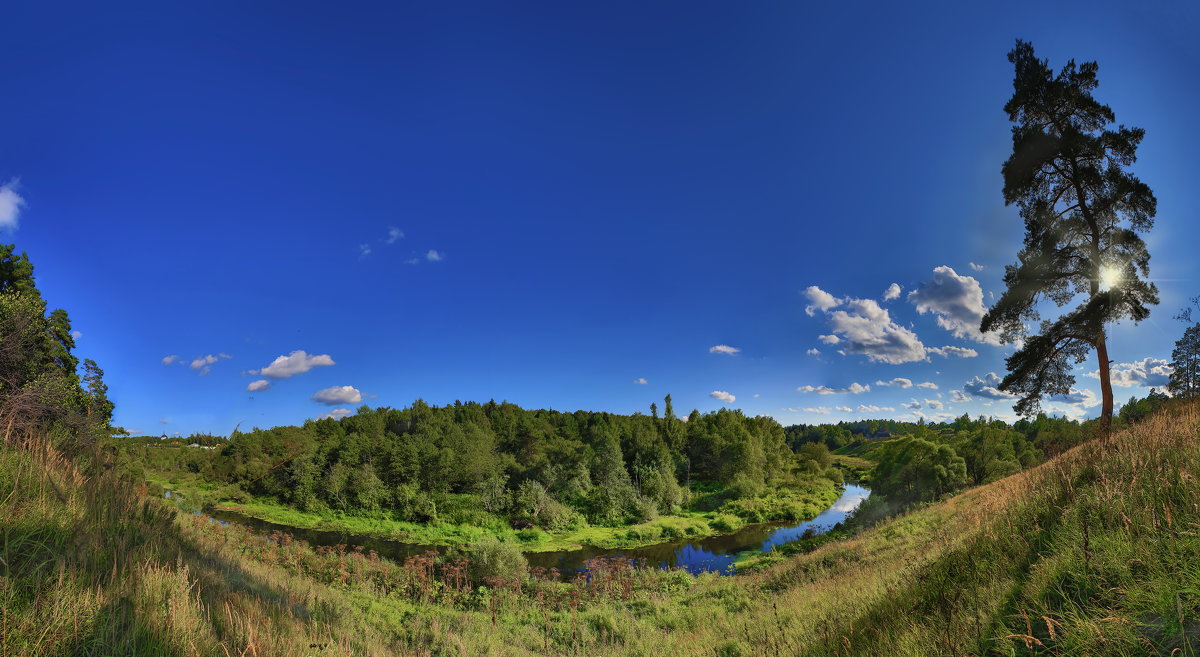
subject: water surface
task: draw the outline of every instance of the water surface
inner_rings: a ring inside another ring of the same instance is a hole
[[[563,577],[569,577],[583,568],[586,561],[593,558],[620,556],[644,565],[655,565],[662,568],[683,568],[694,574],[705,572],[730,572],[737,554],[749,550],[769,552],[773,547],[796,541],[808,534],[825,532],[844,520],[871,494],[868,489],[858,485],[848,484],[836,502],[812,520],[785,524],[774,523],[749,525],[733,533],[699,539],[686,539],[644,547],[625,549],[605,549],[586,546],[580,549],[548,552],[530,552],[525,555],[532,567],[557,568]],[[213,509],[207,513],[219,521],[237,523],[268,533],[276,530],[288,533],[315,546],[346,545],[352,547],[361,545],[365,551],[374,550],[381,556],[400,562],[406,558],[432,550],[443,552],[447,548],[417,544],[334,530],[296,528],[242,515],[235,512]]]

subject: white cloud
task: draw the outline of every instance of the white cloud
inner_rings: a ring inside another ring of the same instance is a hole
[[[709,393],[710,398],[711,397],[727,403],[732,403],[736,401],[736,396],[728,392],[718,390],[715,390]]]
[[[1084,408],[1090,408],[1101,404],[1102,400],[1095,395],[1091,390],[1086,389],[1072,388],[1069,393],[1049,396],[1047,401],[1078,406]]]
[[[922,408],[921,403],[915,399],[911,399],[911,401],[907,403],[902,403],[901,406],[910,410],[916,411]]]
[[[742,350],[731,346],[720,344],[721,345],[716,345],[709,348],[709,353],[717,353],[729,355],[733,355],[738,353]]]
[[[1017,396],[1005,392],[998,389],[1002,379],[993,372],[989,372],[988,374],[981,378],[977,376],[965,383],[963,389],[968,393],[974,396],[979,397],[998,400],[1016,400]]]
[[[938,325],[951,332],[954,336],[986,344],[1001,345],[999,335],[995,333],[983,334],[979,328],[985,311],[982,290],[977,280],[970,276],[960,276],[950,267],[945,265],[934,268],[934,278],[924,282],[908,295],[908,300],[913,303],[920,314],[932,313],[936,315]]]
[[[362,395],[360,391],[353,387],[348,385],[342,386],[334,386],[317,391],[312,395],[311,399],[320,403],[331,405],[361,403],[362,399]]]
[[[1141,360],[1127,363],[1113,363],[1110,367],[1110,378],[1113,385],[1121,387],[1132,387],[1136,386],[1165,388],[1168,384],[1170,375],[1173,371],[1168,361],[1151,357],[1146,357]],[[1099,379],[1099,371],[1084,373],[1084,376]]]
[[[895,377],[889,381],[877,380],[875,385],[880,386],[896,386],[902,388],[908,388],[913,386],[912,380],[901,377]]]
[[[872,299],[836,298],[813,285],[804,291],[812,303],[804,309],[811,317],[818,309],[826,314],[831,332],[830,336],[821,336],[821,341],[830,344],[845,343],[843,351],[867,356],[869,361],[896,364],[926,360],[925,348],[915,333],[893,322],[888,312]]]
[[[968,395],[964,394],[962,390],[951,390],[951,401],[957,403],[968,402],[972,400]]]
[[[902,289],[900,285],[896,283],[892,283],[885,291],[882,297],[883,301],[889,301],[897,298],[900,296]]]
[[[835,389],[823,385],[815,387],[810,385],[799,386],[796,390],[799,392],[806,393],[815,392],[822,395],[839,394],[859,394],[870,391],[870,386],[854,382],[845,388]]]
[[[294,350],[290,355],[278,357],[270,364],[259,371],[259,375],[273,379],[285,379],[308,371],[317,366],[331,366],[335,363],[328,354],[316,355],[309,355],[303,350]]]
[[[925,399],[924,402],[927,407],[934,410],[944,410],[944,404],[942,401],[935,399]]]
[[[834,409],[841,412],[847,412],[845,413],[853,412],[853,409],[847,406],[838,406]]]
[[[171,365],[177,361],[180,357],[177,355],[174,354],[163,357],[160,362],[165,366]]]
[[[978,353],[975,349],[952,346],[945,346],[941,347],[933,347],[927,348],[927,352],[933,354],[948,358],[952,356],[956,356],[962,358],[970,358],[977,357]]]
[[[22,208],[26,205],[25,199],[16,192],[19,182],[15,179],[0,186],[0,230],[15,231],[19,226],[19,220]]]
[[[170,422],[168,419],[163,418],[158,420],[158,422],[161,424],[169,424]]]
[[[818,414],[826,415],[831,413],[831,409],[827,407],[807,407],[803,409],[806,412]],[[788,410],[794,410],[793,408]]]
[[[804,309],[809,316],[813,316],[817,310],[827,312],[833,308],[841,304],[840,300],[816,286],[810,286],[802,292],[809,300],[812,303]]]
[[[388,236],[386,240],[385,239],[385,244],[391,245],[399,239],[403,238],[405,236],[403,232],[399,229],[395,227],[389,227],[388,232]]]
[[[246,391],[251,392],[265,391],[270,388],[270,383],[267,379],[254,380],[246,386]]]
[[[647,379],[643,377],[640,377],[634,380],[633,379],[633,383],[639,385],[647,385],[648,383]]]
[[[931,389],[936,390],[938,389],[938,385],[932,382],[924,382],[917,384],[917,387]]]
[[[971,270],[978,272],[983,271],[985,267],[982,265],[973,262],[969,262],[968,265]]]
[[[431,249],[426,253],[426,259],[431,262],[437,262],[443,260],[445,256],[437,250]]]
[[[811,348],[806,351],[807,356],[808,355],[819,355],[820,353],[819,349],[815,348]]]
[[[369,243],[363,243],[359,245],[360,253],[360,257],[364,257],[368,256],[372,253],[372,249]]]
[[[761,397],[760,393],[755,393],[751,396],[756,399]]]
[[[200,376],[208,375],[211,371],[211,366],[222,359],[228,359],[232,357],[224,352],[217,355],[208,354],[204,356],[200,356],[192,360],[189,365],[190,369],[197,371]],[[167,364],[164,358],[164,364]]]
[[[859,405],[856,410],[859,413],[876,413],[886,411],[895,411],[895,407],[884,407],[873,405]]]
[[[83,335],[81,331],[76,330],[71,332],[71,336],[75,339],[77,340],[83,337]]]
[[[337,419],[352,414],[354,411],[350,409],[342,408],[335,408],[317,415],[315,419]]]

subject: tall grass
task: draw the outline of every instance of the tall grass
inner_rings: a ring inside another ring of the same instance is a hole
[[[730,578],[634,568],[622,559],[593,562],[589,576],[562,583],[551,571],[476,579],[465,558],[422,556],[399,564],[344,548],[314,549],[283,534],[265,536],[196,516],[181,516],[103,473],[87,477],[41,442],[0,450],[0,655],[622,655],[1196,655],[1200,641],[1200,408],[1179,405],[1119,434],[1093,441],[1029,471],[889,520],[846,539],[833,541],[754,574]]]

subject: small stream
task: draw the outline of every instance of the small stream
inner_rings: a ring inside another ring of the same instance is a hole
[[[605,549],[586,546],[581,549],[549,552],[529,552],[525,555],[531,567],[556,568],[565,579],[582,569],[587,560],[597,557],[624,557],[639,563],[667,568],[683,568],[694,574],[705,572],[729,573],[738,553],[750,550],[768,552],[775,546],[797,541],[807,533],[821,533],[844,521],[870,494],[870,489],[848,483],[836,502],[812,520],[791,524],[770,523],[750,525],[730,534],[697,539],[689,539],[630,549]],[[421,554],[431,550],[444,551],[444,547],[416,544],[333,530],[306,529],[277,524],[233,512],[213,509],[206,512],[219,521],[236,523],[267,533],[277,530],[288,533],[315,546],[348,545],[376,551],[379,555],[400,562],[410,556]]]

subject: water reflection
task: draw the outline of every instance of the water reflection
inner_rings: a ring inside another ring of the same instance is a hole
[[[694,574],[705,572],[730,572],[737,554],[749,550],[770,551],[773,547],[798,540],[808,533],[821,533],[844,521],[871,493],[868,489],[855,485],[846,485],[845,490],[835,503],[812,520],[783,526],[776,524],[751,525],[731,534],[623,550],[617,550],[588,547],[567,551],[526,553],[530,566],[557,569],[565,579],[582,569],[586,561],[596,557],[623,556],[643,565],[667,568],[683,568]],[[337,545],[362,546],[365,551],[374,550],[381,556],[397,561],[432,550],[442,552],[446,549],[336,531],[294,528],[240,515],[234,512],[211,510],[209,514],[219,521],[239,523],[263,532],[284,531],[314,546]]]

